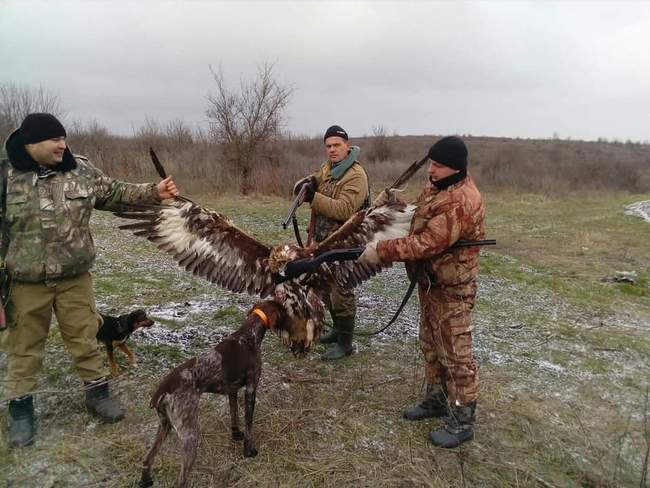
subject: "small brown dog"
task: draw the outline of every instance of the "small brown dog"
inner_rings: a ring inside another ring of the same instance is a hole
[[[121,315],[117,317],[103,314],[100,314],[103,322],[96,335],[97,340],[101,342],[106,346],[108,358],[112,375],[117,376],[119,369],[114,357],[114,348],[119,348],[127,357],[131,366],[135,365],[135,358],[134,354],[128,347],[126,342],[132,333],[139,328],[147,328],[152,326],[154,322],[148,318],[144,310],[139,309],[127,314]]]
[[[186,487],[195,458],[199,437],[198,409],[200,396],[204,392],[228,395],[231,421],[232,440],[244,440],[243,453],[246,457],[256,456],[257,452],[252,436],[252,427],[257,388],[261,372],[261,344],[267,329],[281,331],[285,326],[286,310],[279,302],[268,300],[257,303],[248,314],[242,326],[212,349],[198,357],[192,358],[172,370],[160,383],[149,405],[157,410],[160,422],[154,442],[144,460],[139,487],[148,487],[154,485],[150,473],[154,458],[172,427],[178,434],[183,455],[182,466],[176,482],[176,488]],[[237,391],[245,385],[245,432],[239,431]]]

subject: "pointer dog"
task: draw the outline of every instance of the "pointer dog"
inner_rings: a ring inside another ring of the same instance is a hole
[[[201,394],[205,392],[227,395],[229,399],[232,439],[244,440],[243,455],[247,457],[258,455],[252,435],[252,427],[257,388],[261,372],[261,344],[267,329],[280,332],[285,327],[286,315],[284,307],[276,301],[268,300],[257,303],[250,311],[241,327],[208,352],[189,360],[172,370],[160,383],[149,405],[156,409],[160,420],[158,431],[152,446],[144,459],[139,487],[148,487],[154,485],[150,473],[154,458],[172,427],[177,433],[180,440],[183,457],[181,469],[176,481],[176,488],[188,487],[189,475],[196,457],[196,451],[199,439],[198,407]],[[239,429],[237,392],[245,386],[245,430],[243,434]]]

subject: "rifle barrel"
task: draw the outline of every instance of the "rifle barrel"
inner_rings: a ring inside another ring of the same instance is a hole
[[[298,207],[304,202],[304,198],[306,193],[306,187],[307,183],[302,185],[301,189],[292,203],[289,209],[287,216],[282,223],[283,229],[287,229],[289,223],[292,219]]]

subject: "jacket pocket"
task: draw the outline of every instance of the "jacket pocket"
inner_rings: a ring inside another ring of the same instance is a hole
[[[94,195],[87,187],[78,185],[72,185],[69,187],[64,187],[64,204],[66,211],[69,215],[73,225],[83,227],[87,225],[94,205]]]

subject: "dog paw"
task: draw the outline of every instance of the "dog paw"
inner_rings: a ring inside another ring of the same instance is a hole
[[[236,441],[240,441],[244,439],[244,435],[241,431],[237,430],[232,432],[232,439]]]
[[[245,447],[243,453],[245,457],[253,457],[257,456],[258,452],[254,447]]]
[[[153,486],[154,483],[152,478],[150,477],[152,476],[146,475],[148,476],[143,476],[138,483],[138,487],[141,488],[147,488]]]

